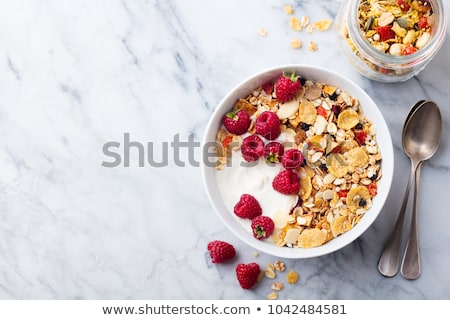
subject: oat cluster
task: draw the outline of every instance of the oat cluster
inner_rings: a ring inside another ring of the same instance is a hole
[[[309,16],[302,16],[300,19],[294,16],[295,12],[294,8],[290,5],[285,5],[283,8],[284,12],[289,15],[292,16],[289,21],[289,25],[291,29],[298,32],[302,32],[304,28],[308,34],[312,34],[314,30],[320,31],[324,31],[328,30],[331,26],[332,20],[328,19],[324,19],[313,22],[310,22]],[[295,38],[290,41],[290,46],[294,49],[298,49],[302,48],[303,44],[302,40],[298,38]],[[318,49],[317,43],[314,40],[309,41],[307,46],[310,51],[317,51]],[[266,29],[260,27],[257,32],[260,36],[264,37],[268,34]]]

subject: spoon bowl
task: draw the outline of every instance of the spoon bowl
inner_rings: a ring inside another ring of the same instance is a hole
[[[422,100],[416,103],[410,110],[405,120],[402,132],[402,144],[405,152],[411,160],[411,170],[400,212],[393,230],[387,243],[380,257],[378,268],[381,274],[387,277],[392,277],[396,275],[398,271],[399,265],[401,238],[405,215],[405,212],[412,182],[416,174],[417,169],[420,168],[420,164],[425,160],[430,158],[435,152],[440,142],[440,138],[442,127],[441,115],[437,106],[434,102]],[[418,188],[416,184],[415,191],[415,197]],[[405,265],[403,258],[403,265]],[[416,258],[411,260],[417,260]]]
[[[424,161],[432,157],[435,153],[440,143],[442,131],[442,121],[441,114],[437,105],[433,102],[427,101],[418,108],[410,118],[405,129],[404,144],[405,153],[410,157],[413,165],[415,164],[415,168],[414,172],[415,182],[413,208],[409,234],[401,267],[401,273],[404,278],[412,280],[416,279],[421,275],[420,255],[417,225],[417,202],[420,179],[421,165]]]
[[[411,158],[413,158],[418,161],[423,161],[432,157],[436,151],[440,143],[442,127],[442,123],[441,114],[436,104],[430,101],[427,101],[419,105],[419,106],[407,121],[404,132],[403,147],[406,154]]]

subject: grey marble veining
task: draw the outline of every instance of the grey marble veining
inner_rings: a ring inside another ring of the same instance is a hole
[[[263,253],[255,259],[250,249],[224,227],[208,202],[199,168],[188,163],[188,153],[179,154],[186,166],[177,166],[169,147],[169,165],[163,168],[140,166],[136,152],[131,154],[130,167],[107,168],[101,165],[105,158],[101,147],[110,140],[123,143],[125,132],[134,141],[153,143],[154,161],[162,159],[164,142],[171,142],[177,134],[182,142],[193,136],[196,142],[201,141],[208,120],[216,105],[233,86],[259,70],[287,63],[308,63],[329,68],[351,78],[366,90],[380,107],[389,125],[395,148],[395,173],[393,187],[385,209],[373,226],[359,239],[347,247],[328,256],[304,260],[285,260],[288,269],[297,269],[301,278],[298,285],[286,287],[280,294],[281,299],[450,299],[450,252],[448,248],[450,219],[446,205],[450,155],[448,135],[449,126],[450,44],[448,39],[437,56],[420,75],[404,83],[388,84],[372,82],[356,73],[339,52],[335,31],[296,34],[289,27],[289,17],[283,11],[283,4],[293,4],[297,18],[307,14],[313,20],[334,17],[341,2],[331,0],[307,1],[203,1],[123,1],[83,1],[0,2],[0,299],[263,299],[270,291],[267,279],[248,292],[240,288],[234,276],[234,264],[214,265],[207,259],[206,246],[211,239],[222,239],[235,244],[239,261],[255,260],[262,266],[277,259]],[[420,201],[420,232],[424,274],[416,281],[407,281],[398,276],[392,279],[383,278],[376,269],[377,260],[400,207],[409,170],[409,163],[401,148],[400,132],[409,107],[421,99],[432,99],[440,105],[444,119],[444,136],[438,153],[424,165]],[[295,37],[303,38],[304,46],[300,51],[290,48],[289,41]],[[320,50],[311,53],[305,46],[308,40],[316,40]],[[268,30],[267,38],[256,34],[260,26]],[[195,158],[200,161],[200,151],[195,150]]]

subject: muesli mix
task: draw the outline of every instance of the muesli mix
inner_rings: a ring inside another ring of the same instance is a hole
[[[251,194],[243,194],[232,209],[239,219],[251,219],[251,231],[257,239],[272,239],[277,246],[309,248],[319,246],[352,229],[372,206],[372,200],[376,196],[379,181],[381,177],[381,165],[382,157],[377,143],[375,126],[365,115],[358,100],[342,89],[330,84],[315,82],[301,77],[294,72],[282,74],[276,79],[257,88],[247,96],[236,101],[232,110],[223,116],[223,124],[216,135],[218,159],[217,170],[227,171],[230,157],[239,153],[246,162],[264,161],[280,169],[271,184],[275,191],[285,195],[293,195],[297,197],[297,203],[287,212],[264,212],[257,199]]]
[[[368,42],[379,51],[393,55],[409,55],[421,49],[428,43],[431,38],[431,31],[434,25],[434,15],[430,1],[416,0],[361,0],[358,9],[358,21],[360,28]]]

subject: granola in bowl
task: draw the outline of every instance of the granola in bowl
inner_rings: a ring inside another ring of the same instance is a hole
[[[364,93],[353,94],[354,88],[351,82],[351,93],[346,79],[335,79],[336,75],[323,69],[305,66],[294,68],[279,68],[271,70],[247,81],[246,86],[249,90],[243,94],[241,90],[232,90],[235,94],[226,98],[227,105],[221,104],[221,113],[215,116],[215,131],[211,128],[210,135],[214,134],[218,159],[214,175],[215,191],[220,208],[216,208],[224,222],[242,238],[257,248],[278,256],[291,257],[310,257],[333,251],[359,236],[375,219],[385,201],[392,177],[392,147],[389,133],[379,111]],[[253,218],[260,215],[269,217],[274,223],[257,226],[259,234],[263,233],[265,237],[256,237]],[[283,74],[292,78],[298,88],[289,88],[289,82],[279,87],[278,80]],[[236,127],[223,125],[231,117],[240,134],[235,134]],[[378,131],[380,124],[384,141],[379,144]],[[247,114],[242,117],[236,115],[243,111]],[[253,87],[248,86],[248,82],[254,83]],[[367,100],[373,104],[365,106]],[[375,114],[376,122],[371,118]]]

